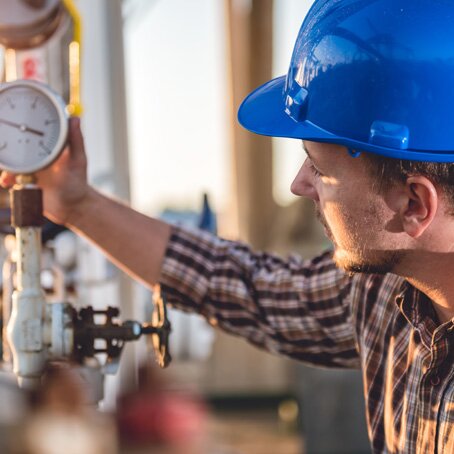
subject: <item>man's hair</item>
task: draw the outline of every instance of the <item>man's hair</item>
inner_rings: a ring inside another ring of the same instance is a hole
[[[426,177],[443,190],[449,204],[449,214],[454,215],[454,163],[421,162],[389,158],[370,153],[365,153],[377,190],[381,192],[391,185],[397,183],[404,183],[408,177],[419,175]]]

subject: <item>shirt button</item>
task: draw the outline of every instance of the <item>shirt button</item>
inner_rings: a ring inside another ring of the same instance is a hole
[[[439,385],[441,381],[439,376],[437,375],[435,375],[431,377],[430,382],[432,386],[437,386]]]

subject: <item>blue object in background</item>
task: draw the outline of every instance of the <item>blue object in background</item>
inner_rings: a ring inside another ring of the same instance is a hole
[[[191,210],[182,210],[166,209],[160,214],[159,218],[166,222],[173,224],[181,225],[189,227],[196,227],[214,234],[217,234],[217,216],[211,208],[209,201],[208,194],[204,193],[203,196],[202,208],[200,212],[198,212]]]
[[[209,232],[215,234],[217,233],[217,220],[216,216],[211,207],[209,203],[208,194],[205,193],[203,196],[203,204],[198,226],[201,229]]]

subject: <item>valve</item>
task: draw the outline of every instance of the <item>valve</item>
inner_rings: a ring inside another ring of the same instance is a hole
[[[118,369],[119,361],[125,342],[138,340],[142,335],[151,336],[157,362],[161,368],[167,367],[171,361],[171,356],[169,352],[169,337],[171,330],[171,325],[167,317],[167,312],[164,298],[160,294],[159,298],[154,298],[155,304],[151,323],[141,323],[129,320],[122,323],[116,321],[120,314],[119,308],[109,307],[104,310],[96,310],[90,306],[81,309],[77,312],[74,308],[73,317],[74,339],[74,359],[78,362],[83,362],[84,358],[92,357],[98,354],[106,354],[107,358],[105,369],[105,373],[114,374]],[[97,324],[95,318],[99,316],[104,317],[103,322]],[[104,341],[104,346],[100,347],[98,341]]]

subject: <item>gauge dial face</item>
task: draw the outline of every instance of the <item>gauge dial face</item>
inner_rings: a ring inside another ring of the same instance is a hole
[[[65,144],[68,130],[67,117],[64,104],[60,97],[42,84],[30,81],[19,81],[4,85],[0,90],[0,168],[16,173],[31,173],[46,167],[58,157]]]

